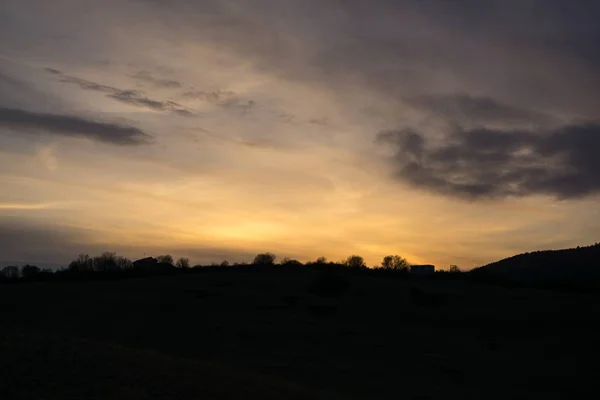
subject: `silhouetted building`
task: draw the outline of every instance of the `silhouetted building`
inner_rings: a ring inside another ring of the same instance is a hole
[[[158,264],[158,260],[155,258],[151,257],[147,257],[147,258],[140,259],[133,262],[133,264],[134,268],[147,269],[156,269]]]
[[[410,272],[411,274],[420,275],[429,275],[435,273],[435,267],[436,266],[427,264],[428,265],[411,265],[410,268]]]

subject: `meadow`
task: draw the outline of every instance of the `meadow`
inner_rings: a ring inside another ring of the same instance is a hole
[[[598,295],[483,284],[470,279],[373,275],[342,268],[241,266],[211,268],[168,275],[100,280],[14,283],[0,285],[0,399],[173,399],[318,399],[398,399],[471,398],[475,399],[536,398],[552,399],[588,397],[597,391],[600,309]]]

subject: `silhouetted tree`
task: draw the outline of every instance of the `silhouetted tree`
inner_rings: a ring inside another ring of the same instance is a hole
[[[350,255],[346,260],[344,264],[348,267],[353,268],[361,268],[366,267],[363,257],[362,257],[358,255]]]
[[[68,271],[79,272],[89,271],[93,270],[93,261],[88,254],[79,254],[78,258],[70,263],[68,267]]]
[[[259,254],[254,258],[253,263],[253,264],[258,265],[273,265],[275,264],[276,256],[275,254],[266,252],[268,253],[263,253]]]
[[[388,270],[399,271],[407,271],[409,267],[408,261],[404,258],[400,256],[396,255],[387,255],[383,260],[381,264],[381,268]]]
[[[190,262],[188,258],[187,258],[182,257],[177,260],[176,265],[177,268],[185,269],[190,268]]]
[[[2,276],[8,279],[14,279],[19,278],[19,268],[15,266],[5,266],[0,272]]]
[[[229,267],[230,265],[229,261],[227,260],[223,260],[220,264],[221,267]],[[238,263],[234,264],[237,265],[237,264]]]
[[[32,265],[26,265],[21,268],[21,275],[25,278],[31,278],[39,274],[41,271],[39,267]]]
[[[327,258],[323,256],[316,258],[315,264],[326,264],[327,262]]]
[[[284,257],[281,261],[280,264],[283,266],[298,266],[303,264],[299,261],[288,257]]]
[[[172,256],[168,254],[164,255],[161,255],[157,257],[158,263],[161,263],[174,265],[174,260]]]
[[[101,272],[110,272],[119,270],[118,258],[115,252],[104,252],[99,256],[93,257],[93,262],[94,270]]]
[[[133,268],[133,262],[129,259],[125,257],[121,256],[117,256],[116,259],[116,263],[119,269],[129,269]]]

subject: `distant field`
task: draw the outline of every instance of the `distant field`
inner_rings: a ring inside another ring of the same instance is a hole
[[[217,268],[204,273],[112,281],[35,283],[0,285],[0,372],[0,399],[167,398],[206,399],[380,398],[385,399],[472,398],[477,399],[538,398],[551,399],[588,397],[597,390],[600,314],[600,300],[597,296],[486,286],[464,281],[392,280],[364,276],[346,271],[327,273],[306,267],[257,269]]]

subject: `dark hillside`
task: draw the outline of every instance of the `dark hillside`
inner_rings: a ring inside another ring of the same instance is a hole
[[[521,283],[531,283],[565,285],[579,285],[592,288],[600,288],[600,243],[590,246],[559,250],[538,251],[521,254],[501,260],[471,271],[471,275],[498,279],[504,279]]]

